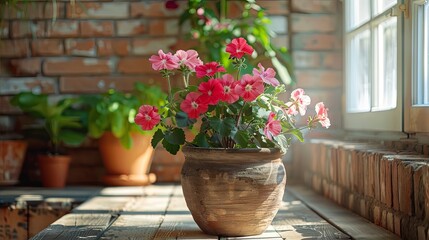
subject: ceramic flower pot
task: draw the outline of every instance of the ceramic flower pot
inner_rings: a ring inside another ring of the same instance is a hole
[[[67,155],[39,155],[37,159],[38,159],[39,166],[41,175],[42,183],[44,187],[57,188],[63,188],[66,184],[67,177],[69,168],[69,165],[71,161],[71,156]]]
[[[185,156],[185,162],[181,174],[181,182],[186,203],[195,221],[202,230],[210,235],[231,236],[243,236],[262,234],[271,223],[279,208],[283,197],[286,181],[286,172],[281,158],[283,154],[277,149],[225,149],[195,148],[186,146],[182,149]]]
[[[151,145],[151,135],[131,134],[133,141],[133,147],[127,149],[121,145],[120,140],[114,136],[111,132],[106,132],[99,140],[99,149],[106,172],[106,174],[103,178],[103,182],[108,185],[125,186],[129,186],[134,185],[139,186],[152,184],[156,179],[156,175],[149,172],[152,161],[154,150]]]
[[[27,147],[27,142],[23,140],[0,140],[0,185],[13,185],[18,183],[20,174],[22,168]]]

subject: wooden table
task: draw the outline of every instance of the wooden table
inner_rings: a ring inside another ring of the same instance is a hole
[[[315,238],[328,239],[395,239],[394,235],[343,209],[330,202],[322,199],[302,187],[287,187],[282,205],[272,224],[262,235],[256,236],[236,238],[230,237],[222,237],[207,235],[198,228],[186,206],[180,185],[153,185],[145,187],[110,187],[102,189],[99,193],[85,202],[38,234],[33,239],[311,239]],[[329,219],[329,222],[319,215],[326,215],[326,213],[315,212],[303,201],[307,197],[318,203],[325,202],[321,208],[340,217],[340,225]],[[350,221],[351,227],[345,221]]]

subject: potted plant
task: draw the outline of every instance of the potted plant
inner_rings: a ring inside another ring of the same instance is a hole
[[[150,143],[151,138],[153,133],[142,131],[134,122],[134,118],[141,104],[150,104],[159,106],[163,104],[166,95],[159,86],[153,85],[149,86],[136,81],[133,93],[124,93],[111,89],[106,93],[99,95],[85,96],[85,102],[90,103],[89,116],[89,136],[98,140],[99,149],[106,171],[103,181],[109,185],[147,185],[152,183],[157,179],[154,174],[149,173],[154,151]]]
[[[226,73],[225,68],[215,61],[203,64],[195,50],[179,50],[174,54],[160,51],[149,59],[154,70],[160,71],[169,83],[171,74],[177,71],[183,73],[185,87],[176,91],[169,90],[168,102],[161,108],[143,104],[134,121],[146,130],[157,129],[152,140],[153,147],[160,143],[171,153],[176,154],[181,147],[186,159],[181,173],[181,181],[185,199],[195,221],[202,230],[209,234],[227,236],[240,236],[261,234],[268,226],[277,212],[283,196],[286,179],[286,172],[281,158],[288,148],[293,136],[303,141],[302,130],[314,128],[319,123],[328,128],[330,124],[326,108],[322,101],[315,105],[316,112],[308,117],[307,124],[300,127],[296,125],[295,116],[305,115],[311,99],[301,88],[291,92],[290,98],[285,101],[281,99],[286,90],[284,85],[276,79],[276,72],[271,68],[265,68],[260,64],[252,70],[252,74],[243,74],[246,67],[245,55],[251,55],[254,51],[244,38],[236,38],[226,45],[226,51],[233,66],[234,72]],[[190,141],[186,141],[183,129],[192,128],[198,119],[201,123],[198,134]],[[189,85],[189,77],[196,73],[196,85]]]
[[[47,94],[36,94],[29,92],[22,92],[11,98],[11,104],[18,107],[24,112],[29,114],[38,119],[42,120],[43,130],[44,135],[49,138],[47,154],[42,154],[37,156],[38,161],[41,173],[42,182],[45,187],[53,187],[60,188],[65,186],[67,177],[68,170],[71,158],[64,150],[63,145],[76,146],[80,144],[85,140],[86,132],[83,123],[82,115],[73,110],[72,105],[78,102],[78,98],[67,98],[54,103],[49,103]]]

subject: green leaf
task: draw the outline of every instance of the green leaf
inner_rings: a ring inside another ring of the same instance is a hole
[[[178,127],[186,127],[191,125],[195,123],[197,121],[194,119],[190,119],[186,113],[181,111],[176,113],[176,122]]]
[[[171,144],[183,145],[185,142],[185,134],[182,128],[175,128],[174,129],[166,131],[165,134],[163,143],[164,141],[168,141]]]
[[[119,138],[123,135],[125,131],[124,126],[124,118],[119,110],[118,110],[110,113],[109,116],[111,124],[111,130],[114,135]]]
[[[221,119],[214,117],[212,117],[208,119],[210,126],[223,137],[227,137],[235,127],[235,121],[233,118],[229,118]]]
[[[304,138],[301,131],[297,129],[293,129],[292,131],[291,129],[289,133],[295,136],[300,142],[304,142]]]
[[[68,145],[74,146],[78,146],[79,145],[84,141],[86,137],[85,133],[68,129],[62,129],[60,132],[59,136],[59,140],[63,142]]]
[[[130,149],[132,146],[132,138],[130,134],[125,134],[119,139],[122,146],[123,146],[127,149]]]
[[[206,134],[202,133],[198,133],[200,134],[197,134],[192,143],[197,146],[200,147],[209,147],[209,145]]]
[[[154,134],[151,141],[151,144],[153,148],[157,148],[156,147],[160,141],[164,139],[164,134],[161,129],[158,129]]]
[[[272,58],[271,57],[271,61],[277,72],[279,76],[281,81],[286,85],[290,85],[292,82],[291,76],[290,75],[286,67],[282,65],[276,57]]]
[[[274,137],[275,142],[277,142],[277,143],[283,152],[286,153],[288,149],[289,145],[289,142],[286,136],[284,135],[278,135]]]
[[[174,155],[179,151],[180,147],[180,145],[178,144],[172,144],[165,139],[162,142],[164,148],[170,153]]]
[[[249,140],[250,138],[247,131],[239,130],[233,137],[234,141],[239,145],[241,146],[239,147],[246,148],[248,146]]]

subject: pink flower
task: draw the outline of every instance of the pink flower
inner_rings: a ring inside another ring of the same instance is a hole
[[[160,121],[160,115],[158,114],[158,110],[156,107],[149,105],[142,105],[139,109],[137,114],[135,117],[135,122],[138,126],[139,124],[143,130],[152,130]]]
[[[194,50],[189,50],[185,51],[181,50],[178,50],[175,55],[178,59],[178,65],[183,66],[183,65],[187,67],[187,68],[191,70],[195,70],[195,67],[199,65],[202,65],[203,63],[198,56],[198,52]]]
[[[291,96],[292,101],[291,101],[285,104],[290,108],[286,111],[288,115],[297,115],[299,111],[301,116],[304,116],[306,112],[307,106],[311,103],[311,99],[308,95],[304,95],[305,93],[303,89],[299,88],[292,91]]]
[[[244,54],[248,54],[250,55],[252,54],[254,50],[251,46],[247,44],[246,40],[243,38],[234,38],[226,47],[226,52],[230,53],[231,57],[240,58],[242,58]]]
[[[218,72],[224,72],[226,71],[224,67],[219,65],[217,62],[210,62],[203,65],[196,66],[195,70],[196,72],[196,76],[199,78],[206,76],[210,77],[215,75]]]
[[[279,120],[274,120],[275,116],[275,115],[272,111],[269,115],[269,117],[264,129],[264,133],[266,137],[270,140],[272,140],[272,137],[275,136],[279,135],[281,131],[281,124]]]
[[[158,56],[156,55],[152,55],[149,60],[152,64],[152,68],[155,70],[165,70],[163,69],[170,70],[178,69],[179,65],[177,62],[179,61],[178,58],[170,53],[165,53],[161,50],[158,51]]]
[[[268,68],[267,71],[259,62],[258,66],[260,70],[259,70],[255,68],[253,69],[253,73],[254,75],[259,77],[266,83],[273,86],[277,86],[280,84],[278,80],[275,77],[276,73],[272,68]]]
[[[223,93],[221,97],[221,100],[230,104],[233,103],[238,100],[239,96],[239,95],[235,93],[234,89],[236,84],[237,84],[237,80],[236,82],[231,74],[225,74],[221,77],[223,78],[218,80],[221,84],[223,88]]]
[[[256,99],[259,95],[263,93],[264,89],[263,83],[261,79],[259,77],[253,76],[249,74],[245,74],[235,87],[235,93],[242,97],[245,101],[250,102]]]
[[[197,92],[190,92],[186,97],[185,99],[180,105],[181,110],[187,113],[188,117],[194,119],[198,118],[198,116],[204,113],[208,110],[208,105],[205,103],[199,98],[201,94]]]
[[[317,114],[317,118],[323,127],[327,128],[331,125],[328,116],[328,108],[325,107],[323,102],[320,102],[315,105],[315,109]]]
[[[223,94],[223,88],[219,80],[220,79],[210,79],[209,81],[200,83],[200,84],[198,88],[199,92],[203,94],[199,98],[205,103],[210,105],[214,105],[218,103]]]

